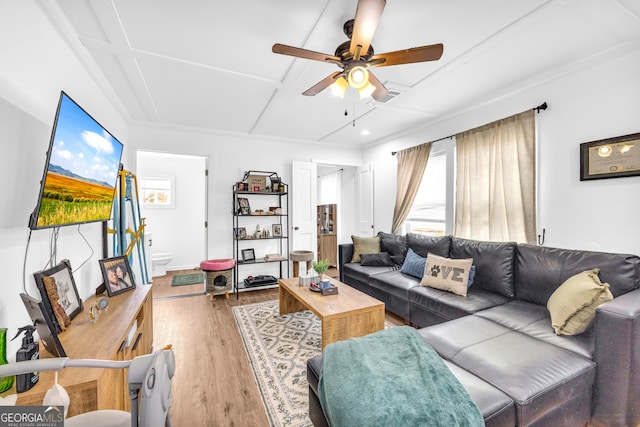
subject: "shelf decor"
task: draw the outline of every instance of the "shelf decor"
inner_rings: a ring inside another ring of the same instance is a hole
[[[236,181],[232,187],[233,241],[233,257],[236,261],[234,269],[234,290],[238,299],[239,292],[278,286],[278,279],[289,277],[289,267],[288,203],[287,185],[283,183],[276,172],[258,171],[251,170],[245,172],[242,178]],[[264,282],[245,280],[262,276],[274,277],[277,279]],[[237,182],[243,182],[247,185],[240,186]],[[265,217],[268,217],[268,224],[264,224]]]

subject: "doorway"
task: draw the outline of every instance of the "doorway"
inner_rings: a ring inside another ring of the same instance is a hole
[[[146,235],[151,237],[151,257],[155,253],[170,253],[173,259],[166,265],[166,270],[180,270],[196,268],[202,260],[207,259],[207,175],[208,157],[146,151],[137,151],[136,156],[136,173],[139,186],[141,213],[146,220]]]

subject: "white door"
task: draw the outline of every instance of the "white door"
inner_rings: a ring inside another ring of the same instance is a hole
[[[370,164],[365,167],[358,168],[358,204],[357,211],[358,219],[357,223],[358,233],[359,236],[368,237],[375,235],[373,209],[374,204],[373,195],[373,170]]]
[[[290,223],[291,225],[291,250],[310,250],[316,253],[317,249],[317,214],[316,210],[317,200],[317,164],[309,162],[292,161],[292,181],[289,191],[291,195],[290,201],[291,211]]]

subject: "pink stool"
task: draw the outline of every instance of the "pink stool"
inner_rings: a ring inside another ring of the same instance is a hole
[[[213,260],[205,260],[200,263],[200,267],[205,273],[206,278],[205,283],[205,291],[210,297],[211,301],[215,295],[225,294],[225,298],[229,298],[229,292],[232,288],[233,283],[232,278],[232,271],[235,265],[235,259],[215,259]]]

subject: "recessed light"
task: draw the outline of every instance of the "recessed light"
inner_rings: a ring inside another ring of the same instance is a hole
[[[361,131],[360,134],[364,136],[368,135],[371,133],[367,130],[365,129]]]

